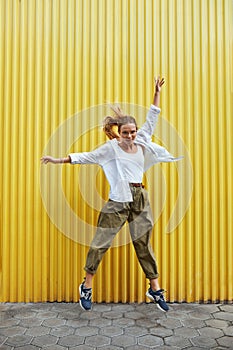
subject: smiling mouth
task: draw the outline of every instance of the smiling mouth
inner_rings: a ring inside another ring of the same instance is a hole
[[[123,142],[130,142],[135,141],[133,139],[123,138],[122,137],[120,142],[122,143]]]

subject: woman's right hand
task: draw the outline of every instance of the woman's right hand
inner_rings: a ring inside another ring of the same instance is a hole
[[[45,156],[44,156],[40,159],[42,164],[53,163],[55,164],[60,163],[60,159],[59,158],[55,158],[51,156],[47,155]]]

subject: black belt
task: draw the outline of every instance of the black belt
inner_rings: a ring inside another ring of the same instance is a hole
[[[144,188],[145,186],[141,183],[131,183],[129,184],[133,187],[139,187]]]

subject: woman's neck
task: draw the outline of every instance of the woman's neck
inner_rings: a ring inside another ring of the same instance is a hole
[[[124,142],[119,141],[118,144],[121,148],[123,150],[128,153],[136,153],[137,151],[137,145],[136,145],[133,143],[128,144]]]

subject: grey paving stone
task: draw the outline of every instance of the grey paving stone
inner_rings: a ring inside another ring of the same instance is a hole
[[[37,315],[37,313],[32,311],[23,311],[25,310],[17,312],[16,313],[14,316],[15,318],[20,319],[35,318]]]
[[[191,341],[193,345],[198,347],[198,346],[202,348],[203,347],[205,347],[209,349],[212,347],[216,346],[217,344],[216,340],[205,336],[200,336],[198,337],[190,338],[190,342]]]
[[[15,302],[10,303],[12,302],[6,302],[5,305],[8,305],[9,309],[23,309],[21,308],[26,307],[26,304],[23,302],[19,303],[21,302],[17,303]]]
[[[112,310],[115,311],[120,312],[124,312],[135,311],[135,305],[133,304],[122,304],[118,303],[120,304],[113,304],[112,306]]]
[[[199,348],[201,347],[197,346],[199,347],[193,346],[189,347],[186,347],[185,350],[190,350],[188,349],[193,350],[198,350],[203,349],[210,350],[209,348],[203,347]],[[212,350],[214,348],[211,349]]]
[[[15,316],[15,312],[11,312],[9,309],[9,311],[5,311],[0,313],[0,321],[1,323],[8,320],[13,319]]]
[[[151,322],[156,323],[157,323],[158,320],[167,319],[168,317],[167,318],[167,313],[163,312],[157,308],[156,309],[149,314],[148,313],[148,318]]]
[[[58,337],[63,337],[65,336],[74,334],[74,328],[68,326],[62,325],[63,326],[59,326],[54,328],[53,327],[50,333],[52,335]]]
[[[85,337],[77,335],[70,335],[63,337],[60,340],[59,338],[58,344],[61,345],[65,346],[70,347],[78,345],[84,344]]]
[[[184,345],[179,344],[178,340],[182,338],[185,344],[189,341],[189,345],[185,345],[185,349],[206,349],[217,350],[231,348],[233,338],[232,309],[232,305],[194,304],[169,304],[171,310],[166,314],[157,309],[155,304],[94,304],[91,312],[83,312],[78,304],[70,303],[26,304],[22,303],[8,304],[1,310],[0,302],[0,349],[7,350],[21,347],[22,350],[38,350],[44,348],[51,350],[94,350],[99,349],[130,350],[156,348],[160,350],[184,348]],[[150,336],[159,338],[163,342],[167,339],[178,343],[173,345],[167,344],[153,345],[138,344],[139,339],[145,337],[149,343]],[[134,344],[125,346],[116,341],[122,337],[132,337]],[[50,346],[44,338],[44,344],[36,343],[37,339],[41,340],[46,335],[56,341]],[[102,339],[98,337],[104,337],[108,344],[96,344],[96,339]],[[78,336],[78,340],[69,338],[68,344],[60,343],[66,338],[70,336]],[[104,313],[116,315],[109,318],[103,317]],[[5,335],[17,333],[23,329],[25,333],[18,335]],[[30,341],[24,338],[16,339],[22,336],[30,336]],[[49,334],[42,335],[45,329],[49,330]],[[207,339],[211,339],[211,344],[206,346]],[[117,314],[122,316],[114,318]]]
[[[110,319],[101,318],[101,322],[100,319],[96,318],[97,319],[92,319],[89,321],[89,325],[92,326],[96,326],[100,328],[102,328],[108,326],[112,324],[112,320]]]
[[[84,313],[84,311],[80,314],[79,318],[81,319],[88,320],[98,319],[102,318],[101,314],[100,312],[88,311],[90,312],[85,311]]]
[[[19,312],[23,310],[23,306],[25,306],[25,304],[19,303],[7,303],[8,307],[6,311],[8,312],[6,313],[12,314],[12,312],[17,313],[17,311]]]
[[[86,326],[87,326],[89,321],[88,320],[76,319],[78,320],[74,319],[76,320],[68,320],[64,323],[68,326],[75,328]]]
[[[157,326],[149,329],[150,334],[152,334],[158,336],[162,338],[169,336],[171,336],[173,334],[173,330],[171,330],[171,329],[160,326]],[[180,329],[179,327],[178,329]]]
[[[218,328],[222,329],[228,327],[228,322],[223,320],[215,319],[210,319],[212,320],[207,320],[205,321],[206,325],[214,328]],[[195,327],[198,328],[198,327],[199,326]]]
[[[197,330],[193,328],[183,327],[182,328],[178,328],[174,330],[174,334],[177,336],[181,336],[185,338],[191,338],[197,336],[199,336],[199,334]]]
[[[150,315],[151,313],[152,312],[156,310],[157,312],[158,310],[158,309],[154,303],[141,303],[143,304],[138,304],[135,309],[136,311],[144,314],[145,315]]]
[[[147,346],[151,348],[154,348],[164,344],[163,339],[152,334],[147,334],[149,335],[145,335],[138,338],[138,344],[140,345]]]
[[[8,336],[0,335],[0,345],[4,343],[6,341],[7,337]]]
[[[183,312],[188,313],[193,311],[200,305],[196,304],[192,303],[192,304],[185,303],[182,303],[178,304],[169,304],[170,309],[173,311]]]
[[[107,345],[105,346],[101,346],[100,349],[109,350],[121,350],[124,348],[112,345]],[[128,347],[127,348],[128,350]]]
[[[187,313],[176,311],[170,311],[166,314],[167,318],[173,318],[181,320],[182,319],[187,319],[189,316],[189,314]]]
[[[224,334],[229,336],[233,336],[233,326],[228,326],[230,327],[223,328],[223,330]]]
[[[180,321],[176,319],[170,319],[166,318],[168,319],[164,319],[158,320],[158,322],[157,323],[166,328],[172,329],[182,327],[182,325]]]
[[[103,312],[102,315],[103,318],[114,319],[122,318],[123,317],[123,313],[120,311],[114,311],[116,310],[113,311]]]
[[[5,304],[6,303],[1,303],[0,306],[0,312],[7,310],[9,310],[9,305]]]
[[[199,330],[200,335],[203,336],[204,336],[216,339],[217,338],[222,337],[224,334],[222,330],[216,328],[208,327],[203,327],[203,328]]]
[[[79,319],[81,314],[83,313],[68,311],[62,311],[64,312],[59,312],[57,317],[61,319],[68,320]]]
[[[219,310],[219,306],[215,304],[197,304],[197,306],[195,310],[197,310],[204,313],[211,313],[209,314],[216,312],[220,311]]]
[[[181,320],[181,324],[182,323],[184,327],[195,328],[199,328],[199,329],[203,327],[205,327],[205,323],[210,322],[208,321],[212,321],[213,320],[208,320],[204,322],[204,321],[193,318],[191,319],[187,319]]]
[[[183,337],[183,336],[174,335],[172,336],[167,337],[164,339],[165,345],[173,346],[177,346],[179,348],[183,348],[187,347],[191,344],[189,340],[189,339]]]
[[[133,326],[132,326],[125,328],[125,334],[130,334],[130,335],[138,337],[138,336],[147,335],[148,333],[148,329],[144,328],[140,326],[135,326],[137,325]]]
[[[0,329],[3,328],[5,328],[13,326],[19,325],[20,321],[20,320],[12,318],[10,319],[8,319],[0,322]]]
[[[217,319],[229,321],[233,321],[233,313],[221,311],[219,312],[213,314],[213,315],[215,319]]]
[[[174,346],[170,347],[172,346],[163,345],[161,346],[159,346],[158,350],[180,350],[181,348]]]
[[[108,326],[104,328],[102,328],[100,329],[99,334],[102,335],[108,336],[110,337],[119,335],[123,334],[123,329],[121,327],[115,326]],[[98,334],[98,330],[97,328],[97,332]]]
[[[30,344],[32,340],[32,337],[25,335],[16,335],[18,336],[9,337],[5,342],[6,345],[17,346]]]
[[[133,345],[126,348],[128,350],[147,350],[151,349],[147,346],[139,345]],[[124,348],[119,348],[122,349]],[[171,350],[170,348],[169,350]]]
[[[90,345],[80,344],[82,345],[78,345],[74,347],[73,347],[69,349],[76,350],[94,350],[97,348],[93,347],[88,346]]]
[[[91,347],[88,345],[83,344],[70,348],[72,350],[94,350],[97,348],[93,347]]]
[[[50,318],[52,319],[47,319],[42,322],[42,325],[46,327],[56,327],[64,325],[66,321],[64,319],[56,318]]]
[[[226,304],[224,305],[220,305],[219,308],[221,311],[229,312],[233,313],[233,304]]]
[[[94,302],[92,310],[94,311],[101,312],[101,313],[104,312],[111,311],[112,309],[112,305],[110,304],[95,304]]]
[[[68,308],[59,310],[59,308],[56,308],[51,311],[58,312],[59,316],[61,314],[66,314],[71,315],[69,314],[74,314],[78,316],[82,314],[84,311],[80,306],[80,305],[77,306],[72,308]]]
[[[37,314],[37,318],[41,319],[45,319],[56,318],[58,314],[57,312],[47,311],[39,311]]]
[[[38,318],[27,318],[25,319],[19,320],[19,325],[23,327],[29,327],[40,326],[42,324],[43,320]]]
[[[35,336],[39,336],[48,334],[50,332],[50,328],[41,326],[35,326],[37,327],[32,327],[27,330],[25,334],[28,335]]]
[[[46,350],[68,350],[68,347],[61,346],[56,344],[57,345],[51,345],[47,347],[46,345]],[[43,349],[45,348],[44,346]]]
[[[217,343],[221,346],[225,347],[229,349],[233,349],[233,338],[229,336],[224,336],[222,337],[217,339]]]
[[[9,345],[2,344],[1,346],[1,350],[12,350],[13,349],[12,346],[7,346]],[[38,348],[37,347],[37,349],[38,349]]]
[[[200,320],[207,320],[212,318],[211,314],[202,312],[198,311],[200,310],[195,310],[197,311],[194,311],[190,313],[189,314],[190,318],[196,318]]]
[[[57,303],[53,303],[44,302],[40,303],[37,303],[31,304],[31,310],[38,311],[48,311],[52,309],[52,307]]]
[[[111,339],[111,338],[101,335],[95,335],[97,336],[86,337],[85,342],[86,345],[89,345],[95,347],[101,347],[105,345],[110,345]]]
[[[142,318],[146,317],[145,316],[144,314],[136,311],[130,311],[125,313],[125,317],[130,318],[136,320]]]
[[[59,339],[51,335],[41,335],[43,336],[34,337],[33,341],[32,342],[33,345],[35,345],[43,347],[44,345],[48,346],[49,345],[53,345],[57,343],[58,340]]]
[[[33,345],[25,345],[23,346],[17,347],[14,349],[21,350],[37,350],[42,349],[38,347]]]
[[[117,345],[115,346],[126,348],[128,346],[130,346],[136,344],[136,340],[135,337],[128,335],[122,335],[112,338],[112,345]]]
[[[133,326],[135,324],[135,320],[127,318],[123,318],[125,317],[118,319],[114,319],[112,322],[113,325],[118,326],[125,328],[131,326]]]
[[[138,320],[136,320],[136,324],[137,326],[141,326],[146,328],[150,328],[156,326],[157,322],[158,321],[153,321],[150,319],[146,318],[142,318]]]
[[[68,303],[62,302],[57,303],[53,302],[55,303],[51,303],[51,309],[52,311],[56,311],[60,312],[65,311],[77,309],[79,309],[79,305],[76,303],[70,303],[66,302]]]
[[[21,335],[25,333],[26,332],[26,328],[18,326],[11,326],[13,327],[4,328],[0,329],[0,335],[11,336]]]
[[[0,311],[0,322],[2,322],[3,321],[11,318],[11,316],[8,316],[7,311]]]
[[[85,326],[87,327],[82,327],[78,328],[75,332],[76,335],[84,336],[88,336],[97,335],[99,330],[97,327],[89,326]]]

